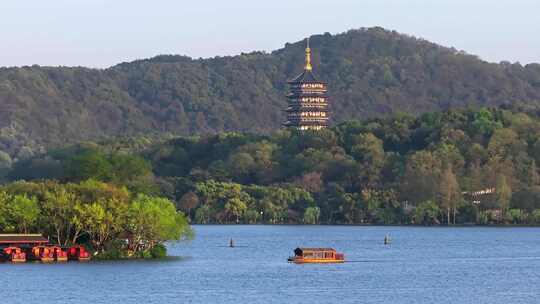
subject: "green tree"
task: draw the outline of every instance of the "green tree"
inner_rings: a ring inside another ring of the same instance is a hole
[[[176,240],[185,239],[191,237],[192,232],[185,217],[182,212],[177,212],[173,203],[167,199],[148,196],[147,195],[139,194],[130,205],[127,214],[126,224],[130,233],[129,244],[129,248],[134,251],[139,251],[142,249],[151,249],[155,246],[169,240]]]
[[[520,154],[520,152],[525,150],[526,144],[520,139],[518,134],[514,130],[507,128],[503,128],[495,131],[492,136],[489,142],[487,150],[489,155],[492,157],[494,156],[498,156],[504,159],[511,159]]]
[[[80,225],[75,218],[76,216],[75,207],[81,204],[80,200],[74,193],[70,192],[63,186],[59,185],[55,185],[54,188],[45,192],[43,198],[41,205],[42,214],[46,219],[46,225],[49,226],[53,236],[59,245],[67,245],[71,243],[75,243],[79,237],[81,232]]]
[[[9,212],[9,206],[11,198],[9,194],[4,191],[0,191],[0,231],[5,231],[7,232],[12,231],[16,228],[15,227],[11,225],[11,220]]]
[[[0,180],[6,176],[11,168],[13,162],[9,154],[5,152],[0,150]]]
[[[416,207],[414,215],[416,224],[428,225],[432,225],[440,223],[437,219],[440,213],[440,210],[436,203],[432,201],[427,201],[421,203]]]
[[[40,214],[39,208],[37,204],[37,199],[34,197],[29,197],[25,195],[15,195],[11,197],[10,202],[8,206],[8,215],[12,220],[15,225],[18,232],[29,233],[29,230],[35,228],[35,225]]]
[[[474,114],[474,121],[472,122],[472,126],[475,132],[484,135],[484,134],[489,136],[495,130],[502,127],[502,123],[499,121],[497,121],[490,110],[486,108],[482,108]]]
[[[540,222],[540,209],[537,209],[532,212],[531,216],[535,224],[539,224]]]
[[[231,216],[235,217],[237,223],[239,222],[240,218],[244,213],[246,211],[247,207],[246,203],[240,200],[239,198],[235,197],[236,198],[232,198],[227,201],[224,207],[225,212]]]
[[[318,224],[320,215],[320,208],[318,207],[309,207],[305,209],[305,210],[303,218],[303,222],[306,224]]]
[[[351,149],[351,154],[361,163],[360,174],[362,175],[363,183],[368,186],[373,186],[378,180],[380,176],[380,171],[384,164],[385,153],[383,147],[383,142],[371,133],[363,133],[356,136],[354,140],[355,144]]]
[[[249,209],[248,211],[247,209],[244,215],[245,221],[249,224],[254,224],[258,222],[261,216],[261,215],[258,210]]]
[[[435,157],[431,152],[422,150],[417,152],[416,152],[407,158],[405,172],[404,176],[403,176],[400,190],[402,199],[409,201],[416,204],[426,201],[432,200],[436,198],[438,181],[442,167],[440,160]]]
[[[444,143],[446,144],[441,144],[437,146],[436,150],[434,152],[434,157],[441,161],[442,168],[452,167],[452,172],[460,172],[463,167],[465,162],[463,157],[458,149],[455,145]]]
[[[341,196],[341,200],[340,205],[342,206],[343,214],[344,218],[347,223],[352,224],[356,222],[358,218],[358,214],[362,213],[360,206],[360,199],[357,193],[343,193]]]
[[[210,206],[205,204],[198,208],[195,213],[195,221],[200,224],[206,224],[210,222],[211,214],[212,212]]]
[[[439,184],[439,194],[438,196],[442,209],[446,211],[446,221],[449,226],[452,223],[451,218],[451,211],[453,214],[453,222],[455,225],[456,216],[456,212],[458,204],[461,198],[461,192],[456,178],[453,172],[451,167],[447,167],[443,172]]]
[[[103,253],[111,243],[114,240],[118,239],[120,235],[124,230],[126,223],[126,214],[128,207],[128,203],[124,201],[114,198],[102,198],[92,203],[82,204],[76,205],[77,218],[79,222],[80,229],[89,236],[91,243],[97,251]]]
[[[103,204],[95,202],[90,204],[78,205],[76,210],[79,215],[80,222],[79,226],[89,237],[91,242],[95,249],[102,252],[104,249],[105,243],[111,238],[114,231],[109,225],[113,223],[114,220],[111,214],[107,212]]]
[[[528,187],[532,187],[539,186],[540,184],[540,178],[536,164],[536,163],[535,159],[531,160],[530,164],[527,170],[527,178],[526,183]]]
[[[129,184],[131,182],[139,180],[148,181],[148,179],[152,177],[152,169],[150,164],[140,156],[124,154],[114,154],[110,157],[110,161],[111,166],[110,170],[112,175],[111,180],[116,183],[123,185]]]
[[[520,209],[509,209],[508,212],[508,214],[513,224],[522,224],[526,222],[527,218],[526,214]]]
[[[497,179],[496,190],[496,194],[498,206],[501,210],[503,215],[505,214],[509,207],[509,205],[512,195],[512,190],[510,186],[507,182],[506,177],[503,175],[499,175]]]
[[[238,148],[236,153],[231,155],[230,166],[233,168],[233,172],[239,171],[240,176],[244,176],[243,182],[251,183],[253,182],[265,184],[273,180],[275,174],[274,169],[275,164],[274,159],[274,155],[277,149],[277,145],[266,140],[261,140],[263,141],[246,144]]]
[[[237,177],[241,181],[253,181],[253,176],[250,175],[254,172],[255,165],[255,161],[253,157],[249,153],[243,152],[239,152],[230,156],[228,163],[233,176]]]
[[[80,180],[94,179],[102,181],[107,181],[111,180],[112,170],[112,165],[102,152],[91,149],[93,150],[88,150],[80,154],[75,155],[67,162],[67,171],[69,172],[69,176],[75,180],[82,181]]]

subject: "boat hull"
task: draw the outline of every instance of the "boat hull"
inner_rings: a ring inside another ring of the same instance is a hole
[[[294,259],[289,259],[289,262],[297,264],[311,264],[309,263],[317,264],[321,264],[338,263],[342,263],[346,262],[344,260],[332,259],[300,259],[292,258]]]

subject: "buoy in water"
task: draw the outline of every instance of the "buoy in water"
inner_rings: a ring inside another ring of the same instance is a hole
[[[385,235],[384,242],[385,245],[387,245],[391,243],[391,240],[389,236],[387,235]]]

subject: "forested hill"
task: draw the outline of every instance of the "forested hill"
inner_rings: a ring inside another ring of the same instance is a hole
[[[353,224],[369,223],[386,224],[450,224],[454,223],[501,224],[540,224],[540,119],[540,113],[525,113],[496,108],[481,108],[480,110],[462,109],[425,113],[415,117],[405,114],[340,123],[327,130],[302,132],[291,130],[279,130],[266,135],[236,132],[224,132],[214,135],[195,137],[179,137],[156,143],[134,138],[130,141],[109,140],[98,143],[83,143],[50,150],[46,154],[16,162],[11,168],[0,170],[0,190],[0,227],[25,227],[16,221],[24,217],[19,212],[29,212],[25,202],[31,200],[50,209],[46,202],[59,193],[73,193],[73,206],[80,201],[101,204],[107,214],[124,214],[115,210],[115,204],[98,198],[111,191],[127,191],[137,198],[139,194],[168,198],[193,221],[199,223],[308,223]],[[76,214],[66,209],[62,214]]]
[[[281,111],[285,105],[286,81],[301,71],[304,58],[304,42],[300,41],[268,54],[257,52],[229,57],[219,57],[208,59],[193,59],[181,56],[163,56],[121,64],[104,70],[79,67],[42,67],[0,68],[0,158],[24,158],[38,152],[42,146],[48,147],[65,143],[111,136],[159,133],[191,134],[233,130],[256,132],[267,132],[279,127],[284,118]],[[324,34],[311,37],[315,70],[321,79],[329,82],[334,123],[353,118],[364,118],[398,111],[416,113],[454,107],[482,105],[519,104],[535,108],[540,102],[540,65],[499,64],[487,63],[474,56],[408,36],[378,28],[351,30],[339,35]]]

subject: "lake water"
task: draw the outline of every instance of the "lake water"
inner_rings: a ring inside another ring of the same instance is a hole
[[[0,264],[0,301],[7,303],[334,303],[540,303],[540,228],[475,228],[371,227],[343,226],[194,226],[196,238],[188,243],[169,244],[169,254],[180,258],[163,261],[102,262],[57,264]],[[285,262],[297,246],[314,247],[334,247],[346,255],[347,263],[318,265],[314,264],[298,265]],[[383,245],[385,233],[392,237],[392,245]],[[227,248],[229,238],[233,238],[237,247]]]

